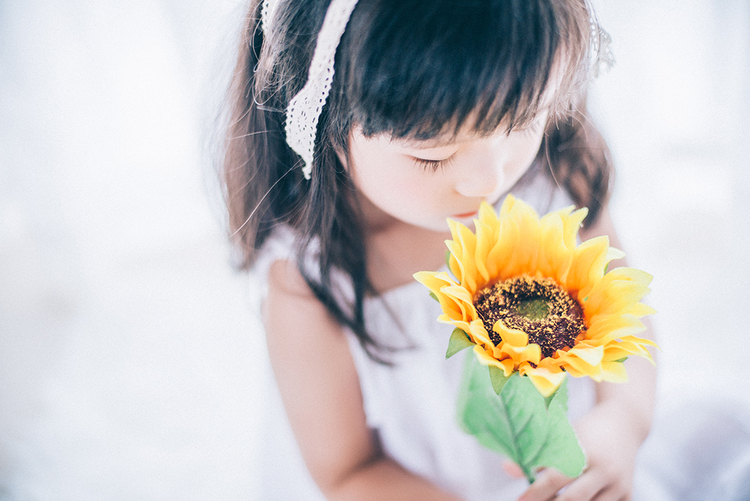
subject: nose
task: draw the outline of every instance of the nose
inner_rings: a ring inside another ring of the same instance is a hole
[[[504,183],[505,174],[502,162],[495,159],[486,159],[468,169],[457,181],[455,185],[456,192],[463,196],[471,198],[488,198],[496,193]]]

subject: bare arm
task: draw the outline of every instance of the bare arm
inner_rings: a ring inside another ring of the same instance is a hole
[[[574,426],[587,456],[587,470],[574,481],[553,470],[546,470],[521,498],[525,501],[555,500],[560,501],[573,500],[580,501],[604,499],[631,499],[635,460],[638,450],[650,430],[654,407],[656,388],[656,370],[650,362],[639,357],[632,357],[625,363],[630,381],[621,384],[597,383],[597,405]],[[602,235],[609,236],[611,246],[622,249],[609,214],[605,207],[596,224],[581,233],[582,240]],[[644,320],[647,330],[640,336],[653,339],[649,323]],[[611,267],[627,266],[624,260],[612,261]],[[567,489],[557,497],[558,490],[567,485]]]
[[[313,295],[294,266],[290,262],[278,261],[271,267],[265,318],[269,353],[284,405],[297,441],[311,475],[326,496],[332,500],[408,500],[419,499],[440,501],[457,499],[421,478],[407,472],[393,461],[384,457],[366,423],[358,377],[345,335],[342,330]]]

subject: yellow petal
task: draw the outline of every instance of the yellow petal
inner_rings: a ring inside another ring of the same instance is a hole
[[[588,240],[580,245],[574,250],[572,262],[567,276],[565,279],[565,285],[568,290],[575,291],[581,291],[578,298],[585,298],[592,286],[598,282],[604,274],[609,243],[608,237],[602,236]]]
[[[453,319],[463,319],[466,307],[461,306],[459,300],[443,291],[444,288],[458,285],[444,272],[419,272],[413,275],[417,280],[428,287],[438,300],[444,313]]]
[[[610,281],[605,279],[595,286],[588,296],[584,301],[582,305],[587,319],[592,319],[594,315],[598,315],[621,314],[629,310],[651,291],[648,287],[640,282],[625,280],[614,280]]]
[[[621,342],[630,342],[634,343],[641,348],[642,352],[637,354],[649,360],[653,364],[655,363],[651,354],[645,347],[650,346],[654,347],[658,349],[659,348],[657,344],[650,340],[633,336],[626,336],[622,338]]]
[[[628,314],[614,314],[612,315],[594,315],[589,321],[589,326],[585,334],[585,339],[592,341],[596,341],[596,344],[603,344],[611,340],[624,336],[636,334],[645,330],[644,324],[637,318]]]
[[[553,278],[556,282],[561,283],[569,268],[573,258],[572,250],[567,247],[564,238],[564,225],[559,213],[552,213],[543,217],[541,221],[540,240],[539,252],[537,262],[537,272],[546,277]]]
[[[626,280],[638,282],[644,285],[648,286],[653,279],[653,276],[646,272],[635,268],[625,267],[620,267],[613,269],[607,273],[608,279],[613,280]]]
[[[510,212],[514,205],[516,201],[515,197],[511,194],[508,194],[504,200],[499,211],[500,217],[507,216]]]
[[[508,377],[516,370],[516,368],[512,359],[505,359],[500,361],[500,362],[503,367],[505,376]]]
[[[620,341],[611,343],[605,347],[605,353],[603,359],[604,362],[611,362],[623,359],[632,355],[645,356],[650,359],[650,355],[646,349],[641,345],[627,341]]]
[[[490,276],[494,280],[503,280],[511,276],[511,271],[509,270],[508,263],[511,259],[520,237],[520,231],[516,222],[511,219],[506,217],[499,222],[499,233],[500,237],[494,244],[489,252],[486,265]]]
[[[470,324],[462,320],[456,320],[450,319],[447,315],[443,314],[438,317],[438,322],[450,324],[462,330],[468,334],[470,330]]]
[[[522,347],[516,347],[506,343],[502,343],[501,347],[497,347],[492,351],[496,358],[505,358],[506,356],[512,359],[516,365],[527,362],[537,365],[539,364],[541,357],[541,350],[538,344],[532,343]]]
[[[581,348],[576,347],[564,353],[560,356],[561,366],[572,375],[576,377],[586,376],[595,377],[600,373],[600,365],[604,352],[602,347],[598,347],[593,349],[589,348]]]
[[[648,286],[652,279],[651,275],[643,271],[632,268],[623,267],[610,270],[592,289],[589,295],[593,297],[604,294],[606,298],[609,290],[616,287],[625,287],[627,283],[631,283],[635,287],[644,292],[643,296],[649,291]],[[607,296],[620,301],[613,303],[618,309],[627,303],[628,307],[636,303],[640,299],[634,301],[631,297],[626,298],[620,297],[621,291],[616,291]],[[597,306],[596,302],[589,304],[589,307]],[[609,302],[609,297],[603,300]]]
[[[469,333],[472,338],[476,343],[484,345],[488,349],[494,348],[494,344],[488,334],[484,326],[483,322],[479,319],[478,319],[471,322],[468,330],[464,331]]]
[[[494,210],[490,204],[484,201],[480,205],[479,214],[479,219],[482,223],[487,225],[495,229],[495,230],[499,229],[498,220]]]
[[[457,285],[446,272],[418,272],[413,275],[415,279],[430,289],[433,293],[437,293],[443,286],[450,285]]]
[[[595,366],[601,363],[602,358],[604,354],[604,349],[602,346],[592,347],[584,347],[576,346],[567,352],[569,356],[574,356],[582,360],[591,366]]]
[[[528,345],[528,335],[524,332],[520,330],[508,328],[500,319],[493,326],[494,331],[499,334],[504,343],[506,343],[516,347],[523,347]]]
[[[450,252],[450,256],[448,260],[451,273],[455,276],[458,281],[458,283],[463,285],[465,282],[464,278],[466,274],[464,262],[468,259],[464,254],[464,250],[459,241],[447,240],[445,242],[447,247]]]
[[[451,220],[447,220],[454,240],[446,241],[451,256],[449,263],[451,270],[456,276],[460,284],[468,289],[472,296],[478,289],[486,283],[477,272],[476,257],[477,236],[473,233],[464,225]]]
[[[444,295],[448,296],[452,298],[458,302],[458,301],[473,305],[472,298],[469,292],[465,288],[458,285],[448,285],[442,287],[439,292]]]
[[[655,314],[656,310],[650,306],[643,303],[637,303],[630,308],[627,312],[628,314],[632,315],[637,318],[641,318],[647,315]]]
[[[644,345],[652,346],[658,348],[660,347],[653,341],[649,339],[637,337],[635,336],[623,336],[622,339],[624,341],[629,341]]]
[[[562,383],[565,377],[565,373],[561,371],[559,372],[553,372],[547,369],[540,368],[526,367],[525,373],[537,389],[544,397],[548,397],[556,391]]]
[[[567,248],[573,250],[576,246],[578,232],[584,220],[588,213],[588,209],[584,207],[571,213],[569,212],[573,209],[573,205],[559,211],[564,227],[564,241]]]
[[[602,369],[600,375],[601,380],[614,383],[623,383],[628,381],[628,377],[625,369],[623,363],[615,362],[602,362]]]
[[[506,376],[510,375],[512,372],[512,366],[511,364],[510,374],[508,371],[509,362],[502,362],[496,359],[481,346],[476,344],[473,349],[476,356],[479,362],[484,365],[488,366],[492,365],[503,370]]]
[[[527,273],[531,275],[535,273],[541,238],[541,229],[539,219],[535,211],[529,206],[523,202],[517,201],[511,210],[510,215],[515,222],[519,230],[518,240],[516,246],[513,250],[511,259],[506,266],[506,276],[516,276]]]
[[[484,288],[491,280],[490,274],[487,267],[488,257],[492,248],[492,244],[496,239],[493,234],[493,229],[480,221],[478,219],[475,223],[477,235],[474,259],[477,272],[477,290]]]
[[[608,249],[607,258],[607,262],[618,259],[621,259],[625,257],[625,253],[617,248],[611,247]]]

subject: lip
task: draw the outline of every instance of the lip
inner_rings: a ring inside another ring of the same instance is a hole
[[[478,210],[474,211],[460,214],[456,214],[450,217],[452,217],[458,219],[464,219],[472,217],[478,214]]]

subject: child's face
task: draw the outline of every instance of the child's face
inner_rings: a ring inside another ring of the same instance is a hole
[[[392,140],[388,134],[381,134],[366,138],[358,127],[350,137],[350,169],[353,181],[358,190],[380,211],[406,223],[436,231],[448,231],[446,218],[452,218],[468,224],[476,214],[482,201],[494,204],[507,192],[531,165],[540,147],[548,113],[540,113],[531,128],[507,134],[502,128],[495,134],[485,137],[462,133],[448,141],[434,140],[423,141],[403,140]]]

